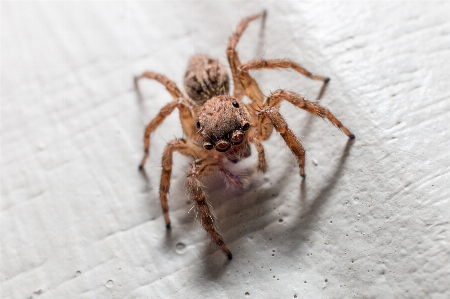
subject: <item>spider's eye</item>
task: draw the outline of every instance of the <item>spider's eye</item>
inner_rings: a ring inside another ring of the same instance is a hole
[[[240,131],[235,131],[232,135],[230,139],[231,142],[235,145],[237,145],[243,142],[244,138],[244,133],[243,133]]]
[[[244,124],[244,126],[242,128],[243,131],[247,131],[249,129],[250,125],[251,124],[248,123]]]
[[[232,104],[235,108],[239,108],[239,103],[237,101],[233,101]]]
[[[232,145],[228,142],[224,140],[219,140],[216,144],[215,146],[216,150],[220,152],[224,152],[228,150],[231,146]]]
[[[199,121],[197,121],[196,126],[199,130],[201,126]]]
[[[205,142],[204,141],[203,146],[205,149],[210,150],[214,148],[214,146],[212,144],[208,142]]]

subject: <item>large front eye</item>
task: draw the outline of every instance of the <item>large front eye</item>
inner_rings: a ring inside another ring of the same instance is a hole
[[[244,138],[244,133],[243,133],[240,131],[235,131],[232,135],[230,141],[235,145],[237,145],[243,142]]]
[[[197,121],[196,125],[197,129],[200,129],[201,125],[199,121]]]
[[[224,140],[221,140],[217,142],[215,146],[216,150],[220,152],[224,152],[228,150],[231,146],[230,143]]]
[[[251,124],[248,123],[244,124],[244,126],[242,128],[243,131],[247,131],[249,129],[250,125]]]
[[[232,104],[235,108],[239,108],[239,103],[237,101],[233,101]]]
[[[214,148],[214,146],[212,144],[208,142],[205,142],[204,141],[203,146],[205,149],[210,150]]]

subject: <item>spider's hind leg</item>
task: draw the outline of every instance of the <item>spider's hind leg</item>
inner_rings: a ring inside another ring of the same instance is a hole
[[[279,112],[277,107],[268,106],[263,108],[260,113],[267,118],[279,133],[284,140],[286,144],[290,149],[293,154],[295,155],[299,162],[300,174],[303,178],[305,175],[305,151],[302,145],[293,132],[291,131],[286,122]]]

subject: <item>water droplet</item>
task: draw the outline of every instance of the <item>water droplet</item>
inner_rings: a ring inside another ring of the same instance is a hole
[[[316,166],[318,165],[318,161],[316,159],[312,159],[313,164]]]
[[[175,245],[175,249],[178,254],[182,254],[184,253],[186,249],[186,245],[184,243],[180,242]]]
[[[283,223],[283,219],[279,219],[280,224],[282,221]]]
[[[76,271],[75,275],[77,276],[81,275],[81,271]]]
[[[111,288],[115,285],[114,284],[113,280],[108,280],[106,284],[106,287]]]

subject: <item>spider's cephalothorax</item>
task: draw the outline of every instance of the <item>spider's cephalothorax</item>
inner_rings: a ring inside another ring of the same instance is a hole
[[[264,148],[261,141],[267,140],[275,129],[285,141],[287,145],[298,160],[301,176],[304,176],[305,152],[302,145],[288,126],[278,109],[283,99],[295,106],[315,115],[328,120],[351,138],[356,138],[330,111],[314,102],[310,102],[297,93],[285,90],[278,90],[265,97],[262,93],[257,83],[249,74],[249,70],[284,68],[290,68],[312,79],[323,81],[323,91],[330,78],[314,75],[298,64],[287,59],[275,59],[269,60],[255,59],[243,64],[239,60],[236,48],[239,39],[250,22],[260,17],[265,20],[266,12],[244,18],[229,39],[226,51],[234,85],[233,95],[229,95],[229,78],[226,67],[217,60],[202,54],[194,55],[189,61],[184,80],[185,89],[189,97],[184,96],[173,81],[158,73],[146,72],[135,78],[136,88],[139,79],[146,78],[155,80],[163,84],[174,99],[162,108],[158,114],[147,126],[144,133],[144,154],[139,169],[143,168],[148,155],[150,144],[150,135],[175,108],[179,109],[180,121],[186,137],[169,141],[162,156],[162,170],[160,186],[160,199],[167,228],[171,228],[167,200],[172,169],[173,153],[177,152],[187,156],[196,158],[190,166],[187,177],[189,193],[203,226],[216,243],[231,260],[232,255],[217,232],[213,215],[207,202],[205,193],[199,180],[203,176],[218,171],[230,182],[239,188],[243,187],[242,179],[228,170],[224,161],[228,160],[235,163],[250,155],[250,143],[254,145],[258,155],[258,171],[265,172],[267,167]],[[242,100],[243,96],[247,96],[252,103],[245,104]]]
[[[247,108],[244,103],[232,96],[226,95],[221,95],[212,98],[205,102],[198,112],[196,125],[203,142],[202,147],[208,150],[214,149],[219,152],[224,152],[226,157],[232,162],[236,162],[245,157],[250,156],[250,149],[247,138],[247,132],[250,127],[251,116]]]

